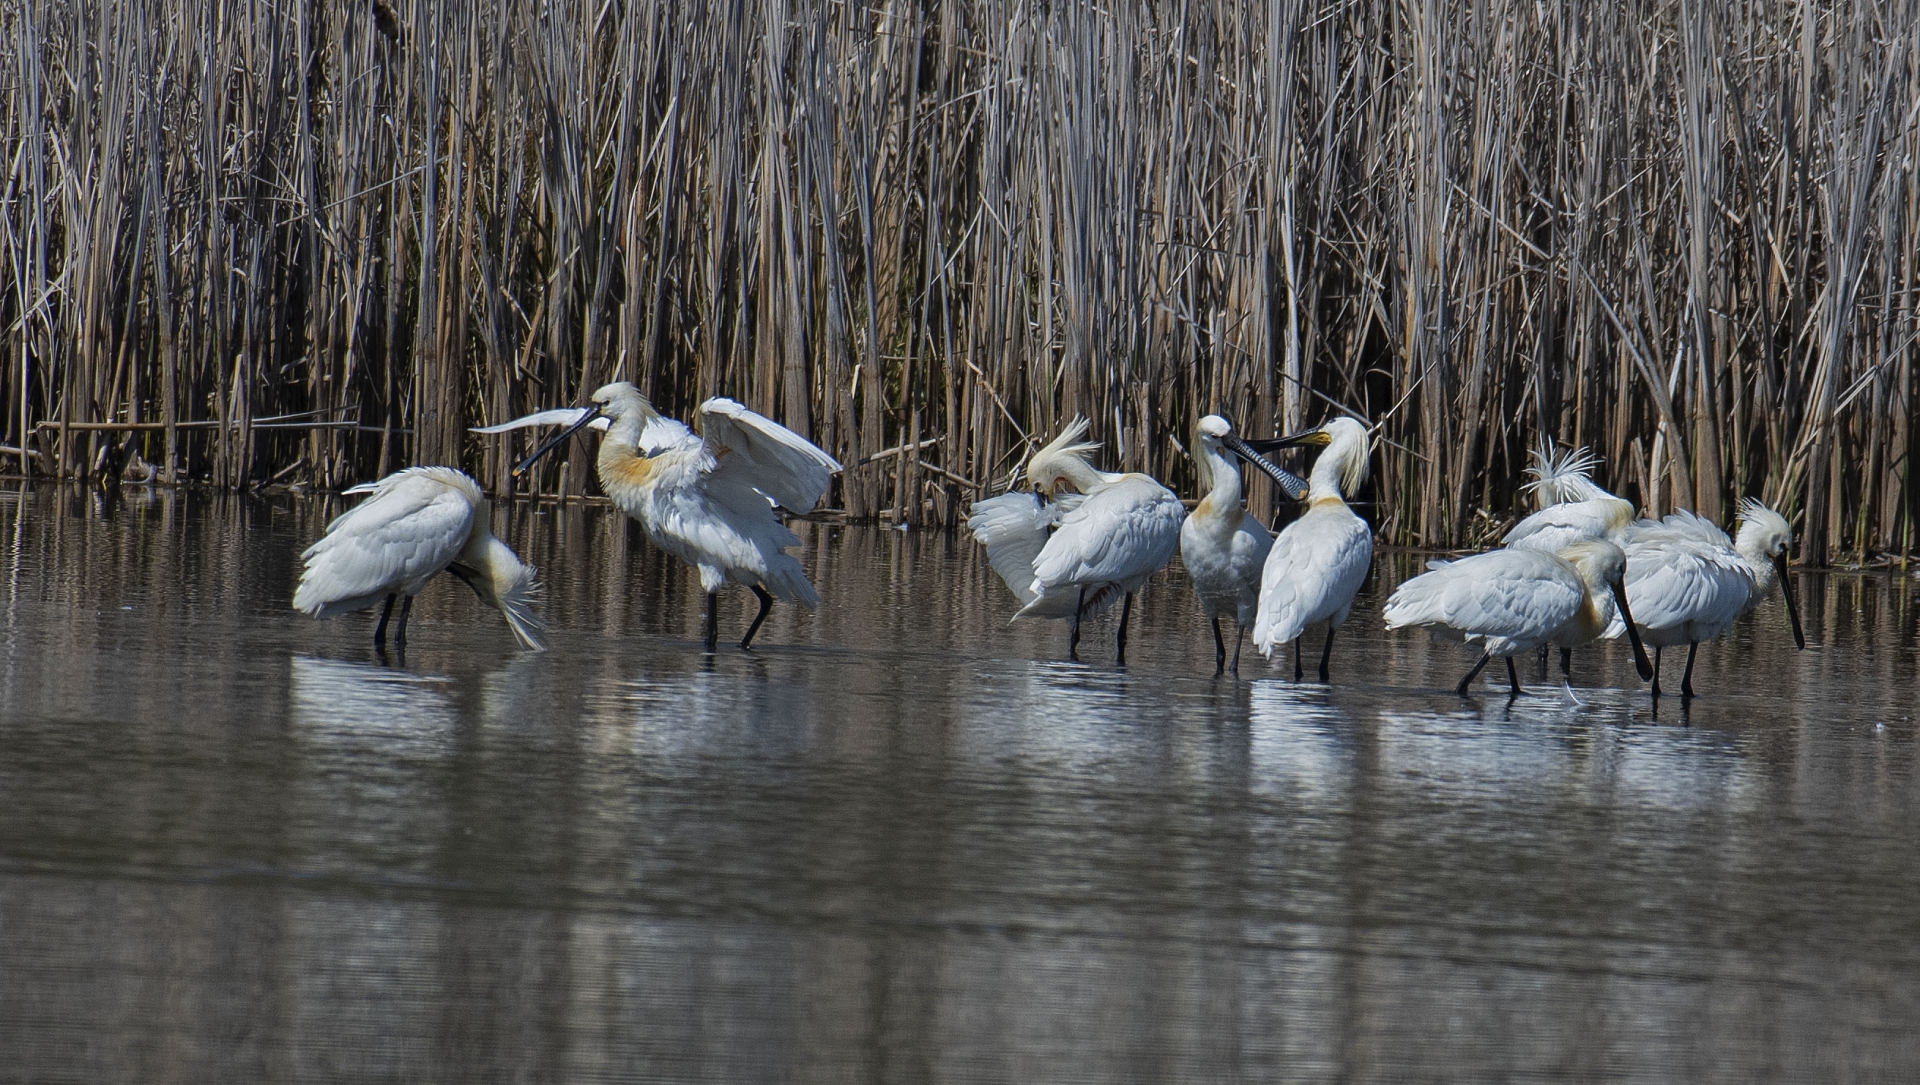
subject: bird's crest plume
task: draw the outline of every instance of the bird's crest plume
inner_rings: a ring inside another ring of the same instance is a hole
[[[1534,462],[1525,471],[1534,480],[1522,486],[1523,492],[1536,496],[1542,507],[1563,502],[1590,500],[1596,497],[1609,496],[1592,481],[1591,473],[1599,464],[1599,459],[1584,447],[1556,452],[1550,440],[1545,448],[1532,451],[1529,455]]]
[[[1093,471],[1088,454],[1101,448],[1100,442],[1081,442],[1090,425],[1084,417],[1076,417],[1050,442],[1031,457],[1028,464],[1028,480],[1037,488],[1050,489],[1055,479],[1088,473]]]

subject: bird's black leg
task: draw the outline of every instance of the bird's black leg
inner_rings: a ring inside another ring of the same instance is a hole
[[[1653,665],[1654,672],[1651,682],[1651,696],[1656,702],[1661,693],[1659,677],[1662,654],[1662,648],[1656,645],[1654,654]]]
[[[1216,676],[1220,676],[1225,672],[1226,664],[1226,652],[1220,626],[1219,616],[1215,615],[1210,622],[1216,646]]]
[[[1232,658],[1231,671],[1237,678],[1238,672],[1238,661],[1245,635],[1245,627],[1236,623],[1237,629],[1236,642]]]
[[[1540,646],[1539,657],[1539,674],[1541,679],[1545,679],[1547,674],[1549,651],[1549,646],[1544,644]]]
[[[1490,653],[1484,653],[1468,673],[1461,681],[1456,688],[1456,693],[1461,696],[1467,696],[1471,684],[1484,668],[1491,658]]]
[[[1077,648],[1080,639],[1082,610],[1084,609],[1086,589],[1083,585],[1080,590],[1070,634],[1069,651],[1069,660],[1078,663]]]
[[[1511,656],[1506,656],[1506,661],[1510,683],[1510,696],[1517,697],[1523,692],[1517,677],[1517,669]]]
[[[708,593],[708,604],[706,614],[705,643],[705,651],[710,654],[717,650],[718,627],[718,615],[717,611],[718,591]]]
[[[396,597],[391,593],[387,597],[374,633],[374,640],[376,648],[384,648],[388,623]]]
[[[1125,652],[1127,633],[1132,601],[1132,592],[1125,595],[1117,640],[1117,655],[1116,662],[1120,667],[1125,665]]]
[[[1682,690],[1683,699],[1692,697],[1694,693],[1691,683],[1691,678],[1698,646],[1698,642],[1690,642],[1688,657],[1683,679]]]
[[[1294,654],[1294,669],[1293,680],[1297,682],[1301,681],[1303,675],[1300,638],[1296,637],[1293,642]]]
[[[1334,637],[1334,628],[1330,622],[1328,629],[1319,668],[1319,680],[1323,683],[1329,682],[1329,667],[1331,648]]]
[[[1571,677],[1570,672],[1571,649],[1562,645],[1559,652],[1560,664],[1563,678],[1570,688]]]
[[[739,646],[742,650],[748,649],[754,636],[766,618],[773,603],[773,598],[760,584],[754,584],[751,589],[759,601],[758,611],[742,641]]]
[[[406,644],[406,632],[413,596],[409,595],[403,599],[398,623],[394,639],[396,648],[403,651]]]

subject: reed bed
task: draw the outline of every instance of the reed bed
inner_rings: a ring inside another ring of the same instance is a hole
[[[1909,553],[1914,543],[1915,341],[1920,329],[1920,0],[1816,6],[1765,0],[1660,0],[1640,5],[1428,0],[1357,4],[910,2],[433,3],[428,0],[7,0],[0,8],[0,132],[7,172],[0,222],[0,385],[7,461],[41,475],[144,473],[233,487],[276,481],[334,488],[410,463],[461,463],[498,491],[520,442],[473,439],[465,427],[580,400],[607,379],[632,379],[670,415],[724,393],[782,420],[849,464],[835,499],[849,515],[950,523],[1066,418],[1087,414],[1113,463],[1192,486],[1184,445],[1196,415],[1217,409],[1254,434],[1293,429],[1340,408],[1381,423],[1372,512],[1389,542],[1448,547],[1483,540],[1515,507],[1526,450],[1548,437],[1604,456],[1603,480],[1653,511],[1687,507],[1724,521],[1742,493],[1794,509],[1804,561]],[[590,459],[580,454],[534,481],[545,492],[583,493]]]

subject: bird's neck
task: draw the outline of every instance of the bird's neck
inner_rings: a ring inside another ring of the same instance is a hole
[[[1749,522],[1742,525],[1735,539],[1734,548],[1749,568],[1749,574],[1754,586],[1753,598],[1760,599],[1771,591],[1777,578],[1772,555],[1768,553],[1763,543],[1760,530]]]
[[[1316,461],[1310,474],[1308,499],[1309,505],[1317,507],[1329,502],[1345,505],[1342,489],[1343,464],[1339,458],[1329,453],[1323,455]]]
[[[1211,484],[1204,498],[1211,507],[1218,510],[1228,510],[1237,509],[1242,499],[1242,483],[1239,470],[1230,458],[1216,447],[1203,447],[1202,453],[1211,479]]]

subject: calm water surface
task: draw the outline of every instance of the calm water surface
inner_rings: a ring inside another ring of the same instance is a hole
[[[824,604],[812,615],[777,607],[754,650],[701,658],[698,582],[606,510],[502,509],[495,526],[543,571],[554,651],[519,653],[500,619],[447,577],[421,597],[405,662],[373,658],[368,615],[316,622],[288,609],[299,553],[341,506],[321,500],[40,490],[0,492],[5,655],[0,655],[0,1080],[61,1081],[1876,1081],[1920,1081],[1920,821],[1915,759],[1916,581],[1887,575],[1802,577],[1809,650],[1796,654],[1775,601],[1702,653],[1691,712],[1669,698],[1655,717],[1618,646],[1581,653],[1577,705],[1546,682],[1519,700],[1450,694],[1471,656],[1459,646],[1379,632],[1379,604],[1416,559],[1385,556],[1334,652],[1335,685],[1296,684],[1249,652],[1242,680],[1211,678],[1212,644],[1177,570],[1140,597],[1129,668],[1111,667],[1110,621],[1090,629],[1084,665],[1064,664],[1064,627],[1007,623],[1013,604],[965,535],[800,525]],[[740,635],[750,599],[736,592],[723,610],[723,637]]]

